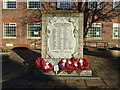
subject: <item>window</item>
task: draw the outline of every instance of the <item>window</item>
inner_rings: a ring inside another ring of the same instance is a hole
[[[120,23],[113,23],[113,38],[120,38]]]
[[[88,0],[88,8],[99,8],[97,9],[102,8],[102,4],[101,0]]]
[[[89,23],[88,24],[89,29],[88,34],[88,38],[101,38],[102,25],[101,23],[91,23],[93,24]]]
[[[113,3],[113,8],[120,9],[120,0],[114,0]]]
[[[71,8],[71,0],[57,0],[57,8]]]
[[[4,33],[3,37],[6,38],[15,38],[16,36],[16,23],[5,23],[3,24],[4,28],[4,32],[3,35]]]
[[[3,9],[8,9],[8,8],[12,9],[16,8],[16,0],[3,0]]]
[[[30,7],[31,9],[34,8],[40,8],[40,0],[28,0],[27,4],[29,9]]]
[[[28,23],[28,38],[39,38],[40,36],[41,24],[39,23]]]

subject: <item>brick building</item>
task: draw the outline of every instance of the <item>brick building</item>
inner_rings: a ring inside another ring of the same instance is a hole
[[[92,2],[93,0],[89,0],[91,2],[78,2],[77,0],[58,0],[55,2],[43,2],[39,0],[21,0],[23,1],[17,0],[2,0],[4,1],[0,3],[2,7],[2,24],[0,27],[1,28],[0,30],[2,42],[0,42],[0,45],[5,49],[10,49],[14,47],[25,47],[34,48],[35,43],[39,42],[39,44],[35,46],[40,47],[41,38],[42,20],[42,12],[61,10],[75,10],[79,12],[83,12],[85,16],[85,21],[87,21],[86,26],[84,26],[84,29],[86,29],[87,35],[86,36],[85,41],[89,42],[107,42],[109,47],[120,47],[119,45],[120,43],[119,38],[120,40],[120,18],[119,20],[120,14],[120,2],[119,0],[112,2],[102,2],[101,4],[101,1],[95,0]],[[89,29],[87,33],[87,28]],[[94,19],[93,21],[93,17],[94,15]]]

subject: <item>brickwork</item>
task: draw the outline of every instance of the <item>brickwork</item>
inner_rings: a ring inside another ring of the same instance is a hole
[[[103,25],[102,30],[103,30],[102,33],[102,38],[100,39],[87,39],[87,41],[101,42],[108,42],[108,46],[111,47],[118,47],[118,43],[119,43],[118,39],[114,39],[113,36],[113,22],[109,22],[105,23],[107,22],[102,22]],[[92,44],[94,47],[95,45],[96,44]],[[102,45],[103,45],[103,44],[102,43]],[[100,46],[100,45],[99,44],[99,46]],[[119,47],[120,47],[120,46],[119,45]],[[91,44],[90,44],[90,45],[91,45]]]
[[[120,18],[120,13],[117,17],[116,14],[118,14],[120,11],[119,9],[113,9],[113,2],[112,2],[108,4],[108,2],[105,2],[103,5],[104,8],[103,8],[101,12],[100,10],[100,15],[99,14],[99,13],[95,15],[97,15],[100,16],[101,15],[107,12],[108,12],[105,16],[105,18],[99,18],[101,19],[95,22],[98,23],[102,23],[102,38],[100,39],[87,39],[87,41],[102,42],[108,42],[108,46],[111,47],[120,47],[120,46],[118,46],[119,41],[117,40],[119,39],[114,39],[113,36],[113,23],[120,23],[119,16]],[[93,46],[95,45],[90,45]]]
[[[2,9],[2,23],[6,23],[8,22],[13,23],[17,23],[17,28],[16,39],[8,39],[2,38],[2,42],[0,42],[0,46],[1,44],[3,48],[9,48],[10,49],[14,47],[19,47],[23,46],[25,47],[29,47],[31,43],[32,42],[38,39],[28,39],[27,36],[27,23],[32,22],[40,22],[41,24],[42,20],[42,15],[40,12],[45,12],[47,11],[60,10],[56,8],[56,2],[47,3],[47,2],[42,3],[41,6],[43,8],[37,9],[27,9],[27,2],[17,2],[17,8],[15,9]],[[108,42],[111,47],[119,46],[118,45],[118,39],[113,39],[112,35],[113,33],[113,25],[111,24],[116,23],[120,23],[119,16],[113,17],[111,16],[106,19],[102,19],[95,22],[101,22],[102,24],[102,39],[87,39],[87,41],[91,41],[104,42]],[[111,3],[105,7],[101,12],[104,13],[112,9],[113,7],[112,8],[112,3]],[[74,3],[73,1],[72,4],[72,8],[67,10],[78,10],[78,2]],[[3,34],[3,28],[4,27],[0,26],[1,30],[0,33],[2,37]],[[13,44],[13,46],[7,47],[6,44],[6,43],[11,44]],[[115,15],[116,12],[112,13],[108,14],[110,15]],[[119,9],[117,9],[113,11],[117,11],[116,10],[118,11],[119,14]],[[108,16],[107,14],[106,16]]]

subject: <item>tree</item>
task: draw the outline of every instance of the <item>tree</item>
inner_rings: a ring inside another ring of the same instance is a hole
[[[83,35],[85,39],[86,37],[90,27],[92,26],[92,24],[98,21],[109,21],[114,18],[118,18],[120,15],[120,11],[119,9],[115,9],[112,7],[113,3],[111,2],[103,2],[105,3],[101,2],[92,2],[94,3],[94,7],[92,8],[88,8],[88,2],[72,2],[73,4],[72,3],[73,7],[72,5],[73,8],[69,10],[73,10],[73,9],[78,11],[79,12],[83,12],[84,14],[84,35]],[[43,11],[47,12],[52,10],[56,10],[57,9],[56,6],[56,2],[43,2],[42,1],[41,6],[43,9],[44,10],[38,9],[40,8],[37,9],[39,13],[40,14],[36,14],[32,13],[35,15],[32,15],[33,18],[37,18],[36,17],[40,18],[42,17],[42,13]],[[32,17],[30,15],[30,17],[27,16],[28,19]],[[88,22],[90,23],[88,27],[87,23]],[[119,3],[118,6],[119,8]],[[66,10],[65,8],[64,10]]]
[[[114,18],[118,18],[120,16],[120,12],[119,8],[118,11],[116,8],[116,11],[113,7],[112,9],[112,2],[106,2],[102,3],[102,2],[95,6],[95,8],[90,8],[92,9],[87,8],[88,2],[85,2],[84,4],[80,2],[79,1],[78,10],[79,12],[83,12],[84,14],[84,38],[85,38],[88,32],[90,27],[91,27],[94,22],[101,21],[109,21]],[[88,27],[87,23],[89,19],[89,23],[90,23]],[[98,9],[97,7],[101,6],[102,4],[102,7]],[[108,6],[111,6],[111,8],[108,8]]]

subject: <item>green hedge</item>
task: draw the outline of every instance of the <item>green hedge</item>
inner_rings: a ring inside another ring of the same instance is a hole
[[[0,52],[10,52],[10,50],[8,49],[0,49]]]

